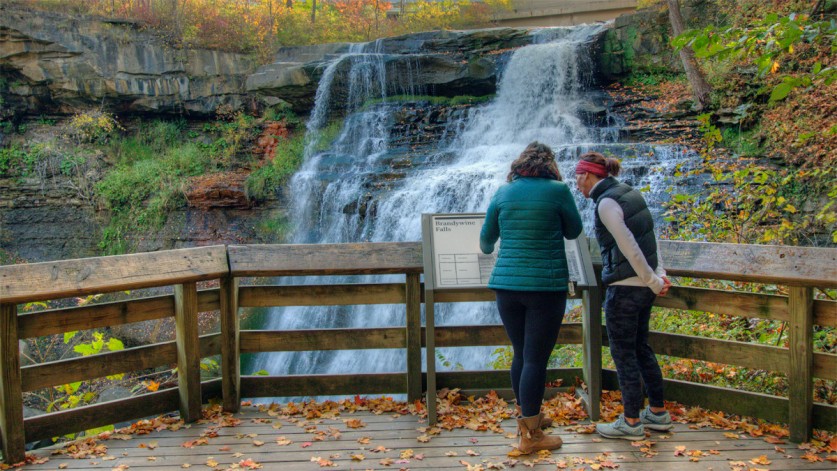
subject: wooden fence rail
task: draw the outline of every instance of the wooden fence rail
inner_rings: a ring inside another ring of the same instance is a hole
[[[201,401],[221,394],[225,410],[237,412],[242,397],[264,397],[406,393],[409,400],[419,399],[429,380],[422,370],[421,349],[429,343],[421,323],[422,286],[420,278],[423,264],[420,243],[219,246],[130,255],[0,267],[0,439],[5,462],[21,462],[27,442],[176,410],[188,421],[199,418]],[[748,293],[679,286],[655,303],[661,307],[787,321],[789,348],[653,332],[650,341],[658,354],[787,373],[790,397],[782,398],[667,379],[667,397],[684,403],[789,422],[793,441],[809,439],[812,427],[837,430],[837,407],[813,403],[813,378],[837,380],[837,355],[813,352],[813,326],[837,327],[837,301],[813,300],[813,288],[837,288],[837,249],[694,243],[663,241],[659,245],[670,275],[709,280],[731,280],[787,286],[788,296]],[[90,356],[21,367],[18,340],[173,317],[176,328],[176,340]],[[178,367],[178,387],[124,399],[23,419],[23,392],[121,373],[171,365]],[[375,348],[404,349],[407,371],[394,373],[287,376],[241,376],[241,353],[316,350],[351,350]],[[362,305],[391,304],[404,306],[406,323],[398,327],[278,331],[240,330],[240,309],[257,307]],[[562,379],[571,385],[578,376],[586,379],[591,416],[597,418],[600,387],[616,388],[614,372],[601,369],[601,349],[608,344],[602,324],[600,287],[578,292],[585,308],[582,323],[564,325],[558,342],[583,345],[584,367],[549,370],[549,380]],[[155,287],[173,287],[173,294],[21,314],[17,307],[31,302]],[[502,325],[436,327],[431,340],[440,347],[508,345]],[[507,371],[457,371],[436,373],[432,381],[438,386],[483,391],[510,388]],[[402,275],[404,281],[368,282],[352,284],[256,285],[241,282],[252,277],[326,277],[334,275]],[[434,302],[462,303],[494,300],[493,293],[485,288],[435,292]],[[198,312],[219,311],[221,333],[198,336]],[[199,369],[201,358],[220,355],[221,379],[201,383]],[[217,280],[218,287],[198,291],[198,281]]]

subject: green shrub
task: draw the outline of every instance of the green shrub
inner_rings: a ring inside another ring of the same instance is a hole
[[[7,148],[0,148],[0,176],[11,176],[17,174],[21,171],[21,167],[26,165],[26,163],[29,159],[29,155],[18,146],[15,145]]]
[[[662,83],[672,81],[681,80],[685,77],[679,74],[675,74],[668,72],[660,71],[662,72],[639,72],[631,74],[625,82],[625,85],[630,87],[645,86],[657,86]]]
[[[284,104],[277,105],[267,109],[262,117],[268,121],[284,121],[288,128],[297,128],[303,125],[302,121],[293,111],[290,105],[283,103]]]
[[[169,122],[156,121],[142,127],[133,135],[114,140],[109,146],[116,165],[96,186],[96,194],[101,206],[111,211],[111,220],[108,226],[104,229],[100,246],[105,253],[121,253],[129,249],[126,236],[132,232],[154,229],[164,224],[170,212],[184,202],[188,177],[199,175],[218,169],[221,164],[196,143],[190,142],[183,143],[182,136],[186,124],[182,121]]]
[[[67,126],[66,134],[78,144],[85,143],[106,143],[116,131],[123,129],[112,114],[102,111],[97,110],[78,113],[72,116]]]
[[[273,161],[251,173],[245,183],[245,190],[248,197],[255,200],[265,200],[296,171],[302,162],[305,148],[305,137],[303,133],[297,133],[288,139],[280,141],[276,147]],[[333,127],[329,126],[327,130]]]
[[[758,131],[754,130],[750,131],[741,131],[736,128],[725,128],[722,133],[724,145],[740,156],[747,157],[755,157],[759,156],[763,153],[757,136]]]

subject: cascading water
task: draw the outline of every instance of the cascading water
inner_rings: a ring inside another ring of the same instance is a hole
[[[365,52],[362,46],[335,60],[323,73],[309,125],[310,140],[302,169],[293,178],[294,197],[292,219],[298,226],[291,241],[295,243],[331,243],[373,241],[417,241],[421,239],[421,213],[484,212],[493,193],[504,181],[511,161],[534,139],[554,148],[563,175],[571,175],[577,154],[592,149],[623,158],[624,180],[644,190],[651,206],[666,196],[665,180],[675,166],[689,158],[683,149],[672,146],[653,146],[617,143],[619,122],[605,113],[605,119],[589,120],[590,108],[602,102],[603,94],[589,89],[588,71],[593,69],[582,45],[601,32],[603,25],[541,30],[531,45],[513,51],[500,78],[496,98],[485,106],[472,108],[462,120],[449,123],[445,138],[422,157],[413,156],[413,164],[404,178],[382,190],[376,189],[376,178],[392,169],[386,163],[401,151],[391,133],[400,104],[386,101],[386,55]],[[255,370],[263,369],[274,375],[355,372],[398,372],[407,368],[404,350],[272,353],[257,355],[252,365]],[[277,330],[404,326],[404,306],[354,306],[274,309],[266,318],[267,328]],[[327,150],[317,150],[316,135],[325,125],[333,100],[333,84],[342,72],[348,80],[347,113],[340,135]],[[500,320],[492,303],[440,305],[437,310],[438,325],[498,324]],[[445,366],[486,369],[492,348],[439,349]],[[287,281],[295,283],[345,283],[360,280],[335,277]],[[578,194],[579,209],[590,219],[589,204]],[[409,84],[401,92],[414,94],[422,92]],[[381,103],[363,108],[364,102],[377,97]],[[374,282],[395,281],[394,277],[377,277]]]

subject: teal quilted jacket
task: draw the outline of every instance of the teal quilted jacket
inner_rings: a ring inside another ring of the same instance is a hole
[[[481,250],[485,253],[491,253],[499,237],[501,243],[498,256],[488,284],[488,288],[524,291],[566,291],[568,287],[568,270],[563,238],[572,239],[578,237],[582,230],[582,222],[574,199],[566,184],[550,179],[530,177],[519,177],[501,187],[493,197],[487,211],[480,237]]]

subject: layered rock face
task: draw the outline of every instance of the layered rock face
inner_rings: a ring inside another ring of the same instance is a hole
[[[283,101],[291,104],[297,113],[306,114],[313,107],[318,82],[331,60],[341,54],[358,51],[379,53],[387,68],[386,95],[415,92],[438,96],[483,95],[495,92],[498,52],[532,43],[532,36],[524,29],[502,28],[459,32],[437,31],[384,39],[364,45],[343,43],[284,48],[277,53],[272,63],[259,67],[247,55],[198,49],[173,49],[151,33],[140,30],[136,24],[0,7],[0,70],[3,78],[0,89],[4,105],[0,118],[30,113],[72,113],[78,108],[101,106],[118,113],[178,114],[197,117],[213,115],[219,106],[226,105],[234,109],[276,104]],[[337,83],[337,104],[346,84]]]
[[[389,96],[414,93],[451,97],[459,95],[486,95],[496,92],[497,68],[500,51],[530,44],[533,37],[524,29],[499,28],[473,31],[436,31],[383,39],[365,45],[339,44],[284,48],[278,52],[273,63],[261,67],[247,79],[247,91],[263,97],[270,103],[280,100],[290,103],[297,112],[306,113],[313,107],[317,86],[327,66],[338,55],[352,52],[379,53],[386,67],[387,83],[374,85],[386,87],[385,94]],[[337,93],[335,103],[339,106],[349,86],[338,79],[334,82]],[[337,65],[346,68],[350,66],[350,61]],[[342,70],[333,71],[340,77]]]
[[[46,13],[2,8],[0,13],[0,67],[4,80],[4,101],[12,107],[4,112],[57,112],[72,113],[76,108],[105,105],[113,111],[125,113],[140,112],[206,115],[213,113],[219,105],[229,105],[235,109],[246,103],[247,96],[243,89],[246,77],[255,70],[255,63],[246,55],[199,49],[178,50],[166,46],[160,39],[128,22],[111,22]]]

